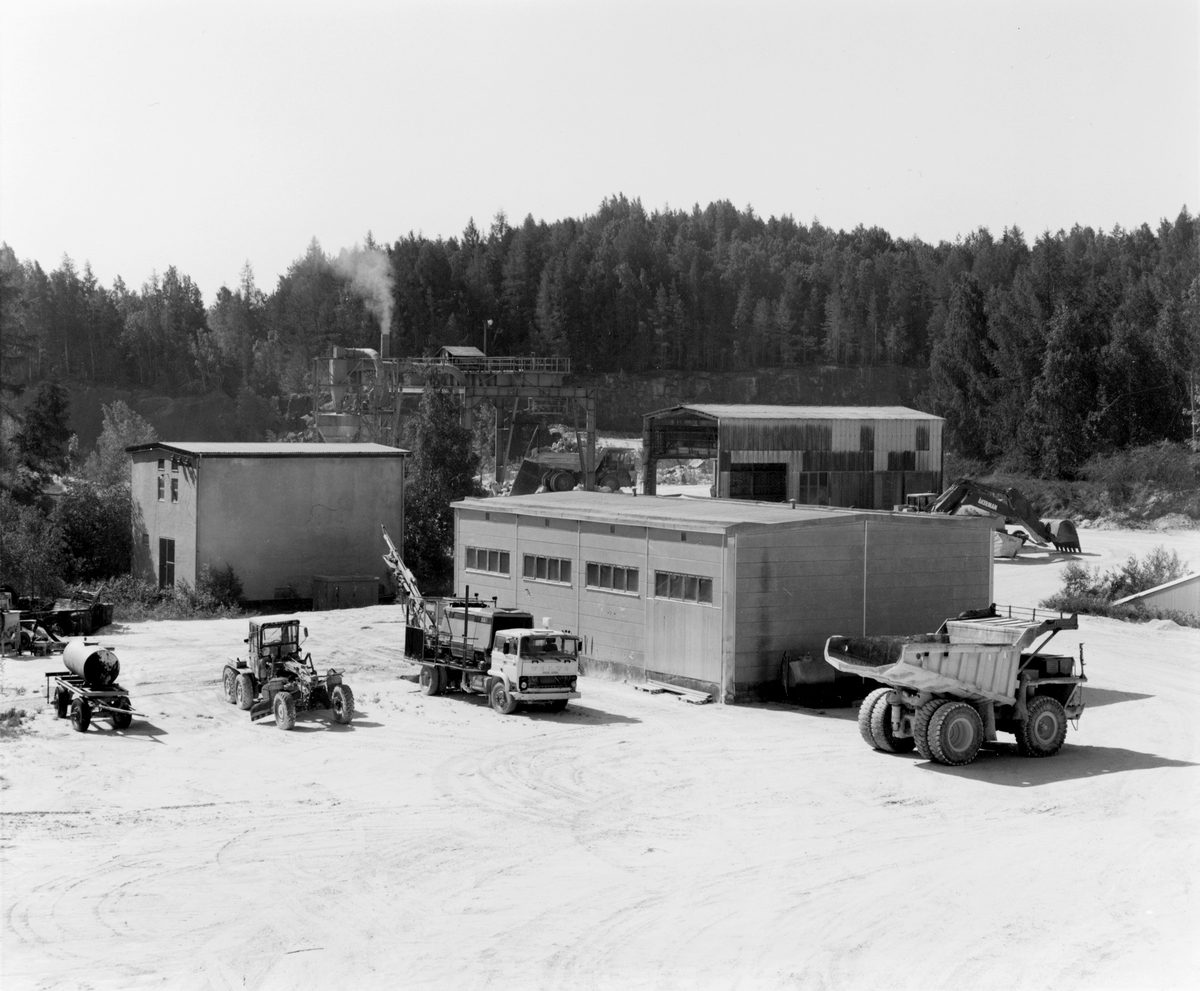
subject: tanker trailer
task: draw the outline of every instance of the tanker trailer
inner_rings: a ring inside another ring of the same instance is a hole
[[[53,702],[57,718],[70,718],[73,729],[85,733],[94,717],[110,719],[114,730],[129,728],[134,715],[142,715],[133,711],[128,692],[117,683],[120,671],[119,659],[112,649],[85,639],[71,639],[61,653],[66,674],[60,671],[46,672],[46,699],[50,701],[53,686]]]

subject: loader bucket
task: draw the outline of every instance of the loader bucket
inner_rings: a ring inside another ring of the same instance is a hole
[[[1058,551],[1080,553],[1081,549],[1077,532],[1074,523],[1070,520],[1050,520],[1044,521],[1050,530],[1053,544]]]

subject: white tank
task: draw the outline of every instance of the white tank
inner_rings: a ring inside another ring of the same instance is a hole
[[[81,639],[71,639],[63,650],[63,661],[68,671],[82,678],[86,686],[103,687],[115,683],[120,671],[119,659],[111,650]]]

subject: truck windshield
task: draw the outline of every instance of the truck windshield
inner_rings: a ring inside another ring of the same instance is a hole
[[[574,637],[564,636],[538,636],[522,638],[522,655],[535,657],[541,654],[558,653],[574,656],[577,652],[577,641]]]
[[[294,646],[297,642],[297,628],[288,627],[269,627],[261,629],[261,642],[263,646],[286,645]]]

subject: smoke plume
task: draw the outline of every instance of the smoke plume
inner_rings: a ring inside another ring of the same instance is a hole
[[[332,266],[338,274],[350,280],[352,288],[365,302],[369,311],[380,320],[382,337],[381,348],[385,352],[390,338],[391,316],[393,304],[392,287],[392,277],[389,258],[383,251],[375,248],[361,248],[357,245],[350,249],[343,248],[337,257],[332,260]]]

